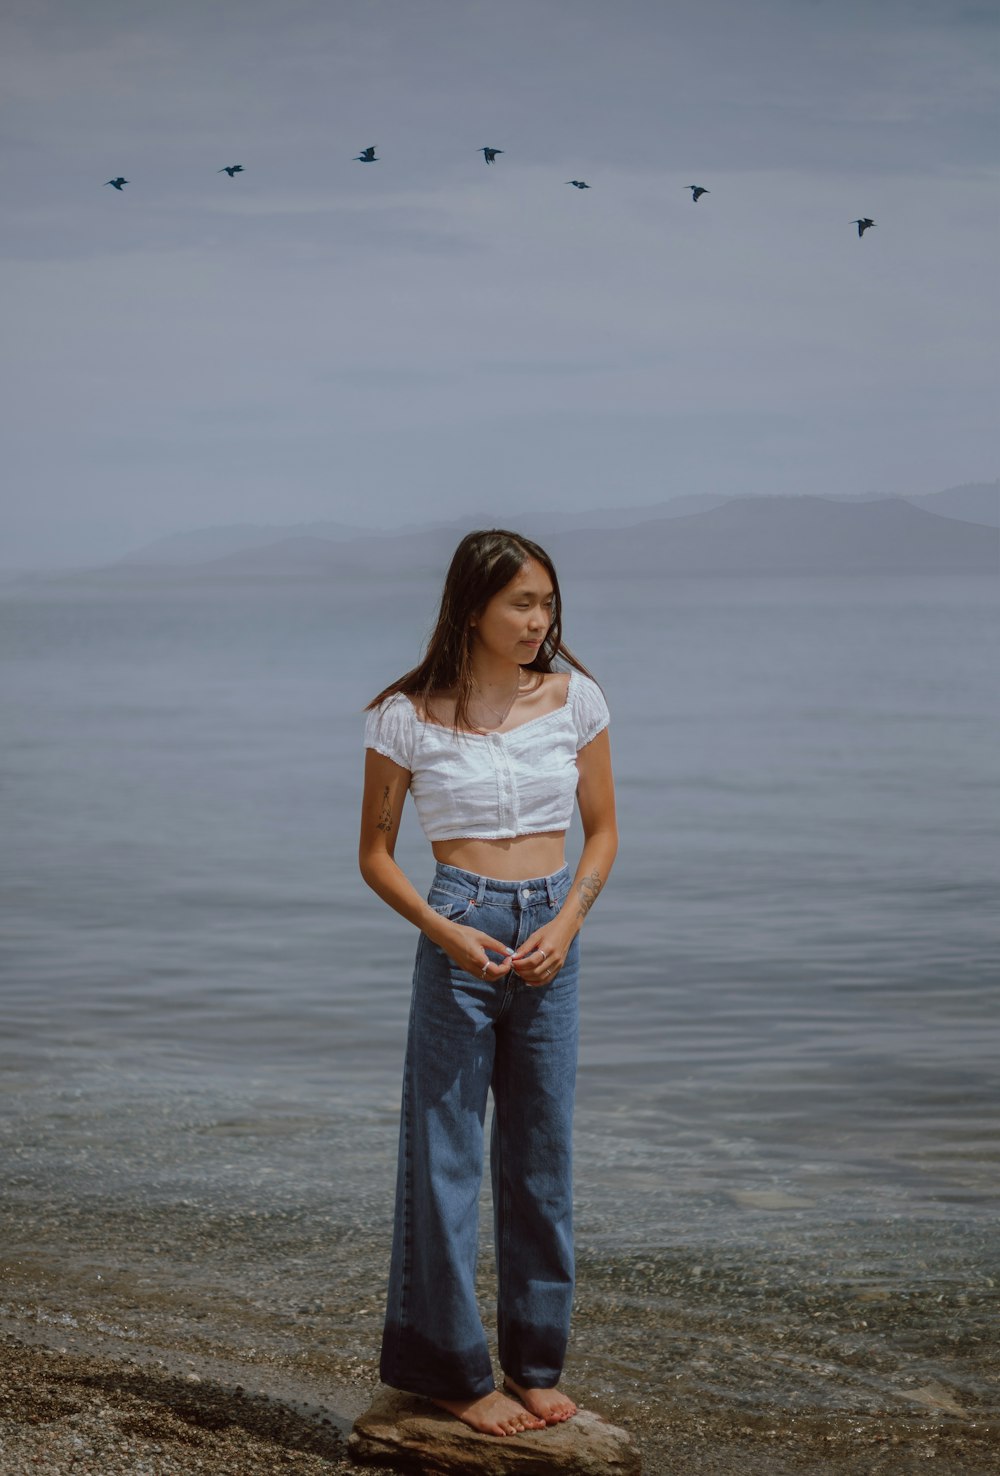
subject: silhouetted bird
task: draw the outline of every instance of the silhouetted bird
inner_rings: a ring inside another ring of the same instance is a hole
[[[873,219],[869,218],[861,218],[851,222],[857,225],[859,238],[863,237],[864,231],[876,225]]]
[[[355,157],[358,161],[368,163],[377,161],[376,146],[368,146],[359,155]]]
[[[492,148],[487,146],[478,151],[483,152],[485,163],[489,165],[495,162],[496,155],[505,152],[501,149]]]
[[[581,180],[572,180],[565,183],[572,185],[578,189],[589,189],[590,187],[587,183]]]
[[[243,172],[243,166],[239,164],[231,166],[225,166],[217,172],[225,172],[232,178],[239,172]]]
[[[121,191],[123,186],[129,182],[123,176],[119,176],[114,179],[107,181],[105,185],[111,185],[119,191]]]
[[[690,185],[685,188],[689,188],[692,192],[692,199],[693,203],[697,203],[701,195],[710,192],[706,188],[694,185]]]

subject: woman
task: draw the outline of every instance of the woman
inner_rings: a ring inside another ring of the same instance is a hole
[[[618,848],[606,707],[601,691],[562,642],[558,583],[551,559],[536,543],[503,529],[469,533],[457,547],[446,579],[437,623],[422,663],[383,690],[369,705],[359,867],[372,890],[419,929],[404,1079],[393,1246],[381,1365],[383,1382],[430,1398],[480,1432],[501,1436],[566,1420],[577,1408],[557,1387],[567,1342],[573,1285],[571,1137],[577,1042],[578,932],[609,873]],[[474,1290],[487,1092],[494,1096],[491,1160],[498,1278],[498,1339],[505,1389],[497,1390]],[[393,859],[406,791],[410,790],[438,866],[425,902]],[[585,844],[572,882],[563,855],[575,797],[580,809]]]

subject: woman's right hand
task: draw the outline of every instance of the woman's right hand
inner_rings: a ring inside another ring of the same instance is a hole
[[[510,960],[515,951],[484,932],[458,923],[449,923],[434,939],[450,959],[464,972],[476,978],[491,982],[505,976],[510,970]],[[489,953],[502,955],[502,961],[498,962],[489,957]]]

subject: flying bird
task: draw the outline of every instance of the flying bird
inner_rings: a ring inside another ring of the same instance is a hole
[[[477,151],[483,152],[486,165],[493,164],[497,155],[505,152],[501,149],[497,149],[486,146]]]
[[[692,199],[693,203],[697,203],[701,195],[711,192],[706,189],[706,188],[695,185],[689,185],[685,187],[692,191]]]
[[[869,218],[861,218],[851,222],[857,225],[859,238],[863,237],[864,231],[876,225],[873,219]]]
[[[119,176],[106,182],[106,185],[111,185],[119,191],[121,191],[123,186],[129,182],[123,176]]]
[[[232,178],[239,172],[243,172],[243,166],[240,164],[230,166],[225,166],[216,172],[225,172]]]
[[[565,183],[572,185],[578,189],[589,189],[590,187],[585,181],[579,180],[572,180]]]
[[[377,161],[378,157],[376,154],[376,146],[368,146],[360,153],[355,157],[358,161],[368,163]]]

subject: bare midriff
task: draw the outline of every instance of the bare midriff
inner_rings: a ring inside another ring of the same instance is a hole
[[[560,870],[565,863],[565,832],[554,831],[544,833],[523,835],[506,839],[457,838],[433,842],[432,849],[436,861],[484,876],[505,880],[516,880],[548,876]]]

